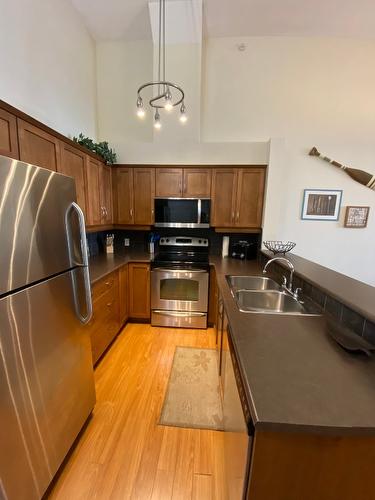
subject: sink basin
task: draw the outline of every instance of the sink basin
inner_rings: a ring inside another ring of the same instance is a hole
[[[301,303],[299,302],[292,296],[280,291],[271,290],[266,291],[242,290],[238,290],[233,293],[238,307],[241,312],[252,313],[285,314],[308,314]]]
[[[267,277],[255,276],[235,276],[227,275],[226,277],[230,287],[233,291],[240,290],[275,290],[280,291],[281,289],[280,285],[273,280]]]

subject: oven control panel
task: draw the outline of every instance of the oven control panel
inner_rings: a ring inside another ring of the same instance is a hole
[[[195,247],[208,247],[208,238],[190,237],[185,237],[179,236],[177,237],[161,237],[159,244],[161,246],[174,246]]]

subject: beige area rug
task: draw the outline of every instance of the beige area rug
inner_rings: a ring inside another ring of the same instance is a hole
[[[189,347],[177,347],[175,351],[172,368],[164,402],[159,423],[163,425],[193,428],[220,430],[224,429],[222,424],[223,418],[221,400],[219,389],[219,381],[216,349],[204,349]]]

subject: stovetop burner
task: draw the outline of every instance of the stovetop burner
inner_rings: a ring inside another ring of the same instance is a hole
[[[160,267],[165,267],[177,269],[196,268],[208,270],[209,266],[208,247],[208,239],[204,238],[188,237],[166,237],[160,239],[159,246],[159,251],[155,256],[151,264],[151,268]]]

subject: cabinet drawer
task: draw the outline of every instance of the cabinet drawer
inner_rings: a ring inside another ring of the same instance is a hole
[[[110,274],[101,279],[92,286],[92,297],[94,303],[104,294],[110,291],[114,292],[113,291],[118,285],[118,271]]]
[[[90,323],[90,332],[92,348],[93,363],[95,364],[99,358],[111,342],[118,332],[120,326],[119,322],[118,307],[118,302],[113,301],[107,303],[104,305],[101,304],[94,307],[93,317]]]

